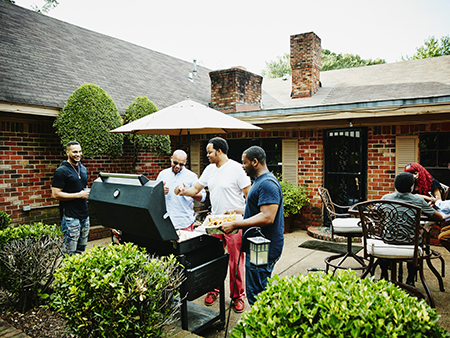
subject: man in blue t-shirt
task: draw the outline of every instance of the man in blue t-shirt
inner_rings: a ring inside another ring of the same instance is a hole
[[[243,152],[242,159],[244,169],[248,176],[255,178],[254,182],[249,191],[246,202],[245,210],[230,210],[229,212],[244,213],[244,219],[240,221],[236,221],[223,224],[221,228],[225,233],[229,233],[236,229],[247,229],[253,227],[260,227],[263,234],[266,238],[270,240],[268,264],[266,267],[255,267],[250,264],[250,256],[247,251],[245,267],[246,285],[246,291],[249,302],[251,306],[256,300],[256,296],[265,289],[268,279],[271,275],[275,265],[281,255],[284,243],[284,237],[283,196],[281,187],[278,181],[275,177],[268,169],[266,163],[266,155],[263,149],[257,146],[252,146]]]
[[[89,212],[87,204],[87,199],[89,195],[87,170],[81,163],[81,159],[82,153],[80,144],[76,141],[69,141],[66,146],[66,153],[68,157],[55,171],[52,183],[52,197],[59,200],[61,223],[64,240],[63,254],[67,254],[72,255],[76,253],[80,254],[84,252],[87,244],[90,224],[89,219]]]

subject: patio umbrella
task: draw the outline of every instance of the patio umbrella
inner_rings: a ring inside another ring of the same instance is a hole
[[[190,134],[207,134],[224,133],[247,130],[260,130],[261,128],[240,120],[196,102],[189,99],[187,99],[178,103],[151,114],[115,129],[109,132],[116,133],[150,134],[173,135],[188,135],[188,150],[190,158]]]

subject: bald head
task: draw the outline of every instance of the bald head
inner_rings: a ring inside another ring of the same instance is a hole
[[[186,152],[180,149],[178,149],[174,151],[172,157],[179,157],[185,159],[183,160],[187,160],[187,156]]]
[[[176,149],[178,150],[175,150],[171,158],[171,164],[173,172],[176,173],[180,172],[182,169],[186,164],[187,160],[187,156],[186,152],[180,149]]]

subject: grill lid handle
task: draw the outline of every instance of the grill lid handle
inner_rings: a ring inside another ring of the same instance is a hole
[[[118,178],[133,179],[138,179],[142,186],[149,182],[149,179],[143,175],[131,174],[112,173],[108,173],[100,172],[99,175],[100,179],[101,177],[102,182],[104,182],[110,177]]]

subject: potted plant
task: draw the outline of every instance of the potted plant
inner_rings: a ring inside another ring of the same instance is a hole
[[[283,212],[285,219],[285,232],[289,232],[293,216],[300,213],[302,207],[311,201],[310,200],[307,193],[307,189],[306,185],[301,185],[299,186],[286,180],[281,178],[281,176],[277,176],[282,189],[283,195]]]

